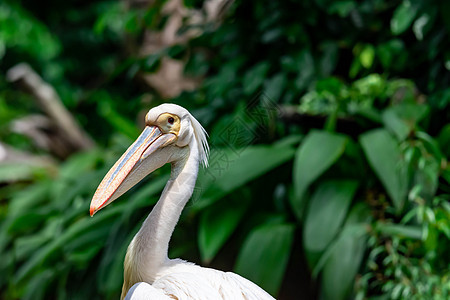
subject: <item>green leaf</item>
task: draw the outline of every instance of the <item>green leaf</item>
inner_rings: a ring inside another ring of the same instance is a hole
[[[422,41],[427,33],[431,28],[436,18],[437,12],[437,7],[433,7],[433,9],[425,13],[424,13],[414,22],[413,27],[413,31],[416,37],[419,41]]]
[[[403,41],[399,39],[395,39],[379,44],[377,47],[377,56],[383,66],[386,70],[394,69],[395,70],[402,69],[407,60],[408,54],[405,50],[405,46]]]
[[[48,218],[49,214],[48,209],[37,209],[33,211],[25,211],[24,214],[14,218],[10,225],[8,229],[8,233],[15,234],[22,233],[37,227]]]
[[[87,231],[83,232],[75,238],[65,243],[63,247],[65,253],[71,253],[71,252],[84,250],[91,247],[97,248],[97,246],[103,246],[105,241],[108,236],[108,234],[111,229],[111,224],[104,222],[105,223],[99,224]]]
[[[90,151],[86,152],[79,153],[71,156],[67,161],[65,161],[59,170],[59,177],[65,179],[78,179],[80,174],[84,173],[89,170],[93,170],[98,162],[102,160],[101,158],[104,153],[98,149],[95,149]]]
[[[329,41],[325,42],[320,46],[323,52],[322,58],[321,58],[319,66],[319,69],[322,75],[326,76],[330,76],[333,72],[335,70],[338,59],[339,53],[339,49],[337,44],[333,42]]]
[[[340,1],[332,1],[327,8],[327,12],[332,14],[336,12],[339,16],[343,18],[348,16],[351,12],[351,11],[355,10],[356,6],[357,5],[355,1],[351,0],[344,0]]]
[[[349,74],[348,74],[351,79],[355,79],[356,77],[359,73],[361,69],[361,64],[359,56],[357,57],[355,57],[351,65],[349,70]]]
[[[111,124],[114,128],[114,129],[123,134],[129,138],[133,140],[140,134],[140,131],[135,124],[126,118],[113,107],[114,100],[108,92],[104,91],[99,91],[94,95],[98,98],[103,100],[98,102],[98,112],[104,120]]]
[[[162,55],[159,53],[148,55],[146,59],[142,60],[141,65],[141,70],[145,72],[151,73],[156,72],[159,68],[161,64],[161,56]]]
[[[303,142],[299,147],[295,155],[293,174],[294,188],[294,197],[290,199],[296,216],[301,220],[304,204],[304,194],[309,185],[313,182],[331,166],[344,152],[347,141],[347,137],[323,131],[319,131],[313,130],[305,138]]]
[[[404,200],[406,193],[406,185],[400,171],[401,155],[397,143],[387,131],[383,129],[376,129],[364,134],[360,138],[360,142],[370,165],[386,189],[393,202],[398,212],[403,208]]]
[[[450,124],[446,124],[441,130],[438,136],[437,140],[439,143],[440,147],[447,157],[450,157]]]
[[[211,154],[210,165],[205,171],[200,173],[195,193],[197,194],[192,197],[193,209],[198,210],[210,205],[234,190],[263,175],[282,164],[293,158],[295,151],[293,144],[298,142],[299,138],[291,136],[284,139],[270,146],[263,145],[253,146],[249,146],[237,153],[229,149],[224,150],[220,149],[213,150]]]
[[[209,263],[214,257],[236,228],[243,217],[250,203],[250,198],[243,197],[245,198],[234,199],[220,202],[206,209],[202,214],[200,218],[199,229],[199,248],[202,259],[204,262]]]
[[[342,232],[336,242],[331,246],[326,258],[326,262],[323,269],[322,278],[322,287],[324,299],[337,300],[342,300],[347,299],[355,282],[355,277],[360,267],[366,247],[367,231],[367,227],[366,223],[370,220],[370,211],[364,204],[359,204],[354,207],[350,213]]]
[[[339,240],[333,252],[330,256],[324,268],[322,276],[322,286],[324,293],[325,299],[336,300],[342,300],[347,299],[348,294],[349,294],[355,281],[355,277],[359,269],[364,253],[366,247],[365,243],[365,239],[361,238],[347,237]]]
[[[261,62],[248,71],[245,75],[243,80],[244,92],[247,96],[255,92],[262,84],[268,71],[270,66],[268,62]]]
[[[15,282],[20,282],[28,276],[40,266],[43,265],[50,256],[61,248],[70,241],[75,239],[91,228],[98,226],[103,222],[110,222],[112,218],[118,217],[123,210],[123,207],[115,206],[98,215],[94,219],[85,217],[73,224],[59,236],[33,254],[17,271],[15,274]]]
[[[47,242],[53,238],[53,236],[50,236],[44,232],[44,234],[41,233],[28,236],[19,237],[15,239],[14,244],[14,249],[15,259],[21,260],[29,256],[42,246]]]
[[[41,181],[40,184],[33,185],[23,190],[18,191],[13,197],[9,203],[9,207],[8,218],[17,216],[23,213],[32,209],[32,207],[36,207],[42,204],[47,199],[49,191],[51,187],[52,181]]]
[[[52,280],[55,275],[55,271],[51,269],[46,269],[48,270],[44,270],[32,278],[26,285],[26,290],[25,288],[26,293],[23,295],[22,299],[27,300],[41,299],[45,299],[45,292],[48,288],[48,287]]]
[[[328,181],[320,184],[310,199],[310,204],[307,211],[303,231],[304,248],[309,252],[321,252],[326,248],[338,232],[346,216],[349,206],[358,186],[357,181],[342,180]]]
[[[445,179],[447,182],[448,183],[450,184],[450,170],[443,170],[441,175],[443,179]]]
[[[413,178],[413,185],[417,186],[420,190],[419,194],[423,199],[428,200],[433,199],[437,190],[439,182],[439,175],[441,167],[441,162],[443,157],[436,142],[431,137],[426,134],[422,132],[417,132],[416,136],[423,141],[424,146],[428,149],[428,153],[423,153],[418,159],[417,164],[414,169]]]
[[[116,294],[120,293],[121,288],[123,281],[123,266],[125,257],[128,247],[135,235],[141,227],[141,223],[139,221],[130,231],[130,227],[125,225],[128,223],[128,218],[123,220],[123,222],[115,223],[113,228],[111,228],[108,239],[105,245],[106,247],[102,252],[102,256],[99,268],[97,274],[97,280],[99,283],[99,289],[105,293],[110,294]]]
[[[406,122],[412,124],[416,124],[426,117],[429,113],[429,106],[427,105],[411,103],[401,103],[403,104],[396,105],[391,108],[398,116]],[[411,82],[404,82],[392,81],[389,88],[395,91],[401,89],[406,93],[410,93],[413,99],[414,87]]]
[[[264,87],[264,91],[270,99],[280,99],[281,95],[283,92],[285,88],[287,81],[287,79],[284,73],[278,73],[278,74],[274,76],[265,82]]]
[[[33,172],[33,167],[29,165],[21,164],[15,164],[9,163],[7,164],[1,164],[0,167],[0,183],[7,183],[15,181],[26,180],[32,178]]]
[[[382,222],[377,222],[376,227],[375,225],[375,230],[385,234],[389,236],[396,236],[404,238],[408,238],[422,240],[424,236],[423,232],[422,227],[418,226],[412,226],[393,224],[394,223],[389,224]]]
[[[383,113],[382,116],[383,122],[385,126],[386,127],[395,134],[397,138],[399,141],[403,141],[408,136],[412,129],[408,124],[397,115],[394,110],[390,109],[386,109]]]
[[[298,75],[295,81],[295,85],[298,90],[302,90],[308,87],[314,77],[314,73],[316,72],[315,67],[314,57],[312,55],[310,51],[302,50],[295,58],[294,66],[295,71]],[[302,72],[298,72],[299,69]]]
[[[178,44],[177,44],[173,46],[172,46],[166,50],[168,56],[174,59],[182,59],[186,54],[186,46]]]
[[[289,224],[271,224],[259,227],[253,230],[249,235],[244,243],[238,256],[235,268],[236,272],[259,285],[272,295],[276,295],[280,287],[289,258],[294,235],[294,226]]]
[[[392,33],[395,35],[399,35],[409,28],[411,24],[414,20],[417,14],[419,6],[412,4],[410,0],[404,0],[400,6],[398,6],[394,13],[393,17],[390,24]]]
[[[137,209],[149,206],[150,205],[155,204],[158,198],[152,196],[154,196],[161,192],[169,179],[169,174],[163,174],[156,177],[151,176],[149,183],[144,185],[138,190],[136,192],[130,200],[130,203],[124,208],[130,212],[131,212]]]
[[[429,113],[429,108],[425,105],[420,105],[407,103],[403,103],[389,108],[384,111],[382,116],[385,127],[389,129],[393,133],[394,133],[399,141],[405,140],[408,135],[416,129],[416,125]]]
[[[33,14],[24,9],[21,4],[13,1],[0,1],[0,24],[3,24],[0,28],[0,36],[7,49],[14,47],[20,52],[26,54],[32,58],[42,62],[52,59],[60,53],[62,47],[59,40],[56,37],[46,26],[33,16]]]
[[[361,52],[359,56],[360,61],[362,66],[367,69],[371,68],[374,60],[375,54],[375,48],[371,45],[366,45]]]
[[[317,278],[320,271],[322,271],[327,262],[331,255],[333,255],[336,250],[341,242],[342,239],[347,238],[351,238],[351,237],[355,238],[363,236],[367,233],[368,224],[359,223],[355,224],[345,225],[342,231],[340,232],[338,237],[333,241],[322,255],[317,263],[314,267],[312,274],[313,278]]]
[[[77,267],[81,269],[83,269],[89,266],[89,262],[94,258],[103,247],[103,245],[101,244],[95,244],[88,247],[83,248],[72,251],[69,253],[67,253],[67,259],[70,263],[72,265]]]

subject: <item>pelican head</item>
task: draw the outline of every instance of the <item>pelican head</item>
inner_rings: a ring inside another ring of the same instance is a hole
[[[115,200],[150,173],[168,163],[176,162],[180,157],[181,150],[189,146],[197,147],[199,160],[206,166],[208,153],[209,149],[206,138],[207,138],[206,132],[197,120],[183,107],[173,104],[163,104],[149,110],[145,118],[145,127],[143,131],[137,139],[125,152],[109,171],[100,184],[95,193],[91,202],[90,209],[90,215],[92,216],[99,210]]]

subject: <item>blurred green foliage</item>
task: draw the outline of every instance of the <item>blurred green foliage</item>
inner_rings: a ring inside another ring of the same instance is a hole
[[[88,217],[88,205],[97,185],[113,163],[139,133],[137,114],[165,100],[135,80],[137,72],[157,72],[164,55],[186,62],[185,74],[204,78],[200,87],[170,100],[188,108],[208,130],[212,147],[210,168],[202,171],[193,198],[184,212],[172,239],[170,255],[240,273],[282,299],[297,299],[300,293],[309,299],[447,299],[450,295],[450,123],[450,36],[450,5],[448,1],[394,0],[234,1],[220,26],[204,25],[203,33],[184,45],[176,45],[145,57],[138,57],[128,48],[130,39],[138,42],[144,30],[161,30],[166,19],[160,10],[166,1],[157,1],[149,8],[129,9],[124,3],[113,1],[22,1],[0,2],[0,140],[19,149],[41,153],[27,138],[11,132],[9,122],[38,110],[29,97],[5,80],[6,71],[18,62],[28,62],[58,91],[64,103],[98,144],[98,148],[60,161],[57,173],[20,165],[0,165],[0,297],[4,299],[57,299],[117,298],[122,285],[122,265],[127,245],[157,199],[168,177],[169,168],[159,170],[93,219]],[[200,8],[202,1],[183,1],[186,6]],[[284,112],[292,108],[297,119],[289,119]]]

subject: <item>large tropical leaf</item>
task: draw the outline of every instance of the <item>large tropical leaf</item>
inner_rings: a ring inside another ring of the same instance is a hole
[[[311,255],[323,252],[339,231],[340,227],[346,216],[349,207],[358,185],[357,181],[341,180],[323,182],[319,185],[312,197],[306,214],[303,232],[304,249]],[[314,264],[314,260],[310,260],[310,264]]]
[[[192,209],[197,210],[210,205],[216,201],[239,187],[244,185],[293,158],[295,151],[294,144],[299,141],[299,136],[290,136],[270,146],[264,145],[249,146],[237,154],[232,149],[217,149],[212,151],[210,166],[203,172],[199,176],[196,191],[194,191]]]
[[[355,276],[360,268],[366,247],[367,233],[367,222],[371,219],[370,215],[370,211],[364,204],[359,204],[352,209],[341,233],[336,241],[324,255],[324,259],[325,263],[323,267],[322,276],[322,290],[324,294],[324,299],[337,300],[342,300],[347,299],[352,290],[355,280]]]
[[[311,131],[305,138],[299,147],[295,155],[293,175],[294,185],[294,196],[291,200],[292,206],[297,217],[301,219],[304,207],[304,194],[309,185],[317,179],[322,174],[341,156],[344,151],[347,140],[345,136],[323,131]]]
[[[289,224],[268,224],[257,228],[252,231],[247,238],[239,254],[235,267],[235,271],[259,285],[272,295],[276,295],[280,287],[289,258],[294,235],[294,226]]]
[[[207,262],[211,261],[220,249],[236,228],[243,217],[250,203],[250,198],[244,198],[231,199],[227,201],[221,201],[207,208],[202,214],[200,218],[199,229],[199,249],[203,261]]]
[[[387,191],[393,202],[398,212],[403,208],[404,200],[406,193],[406,185],[404,176],[402,176],[401,161],[401,154],[397,143],[391,135],[384,129],[376,129],[364,134],[360,138],[360,142],[370,165],[373,169]]]

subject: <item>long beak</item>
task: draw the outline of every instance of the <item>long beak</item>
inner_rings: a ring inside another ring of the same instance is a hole
[[[90,215],[93,216],[96,212],[116,199],[157,167],[147,170],[136,172],[148,157],[157,150],[164,147],[173,142],[177,137],[173,134],[163,134],[157,126],[147,126],[136,140],[127,150],[109,171],[100,184],[95,193],[91,202],[90,209]]]

